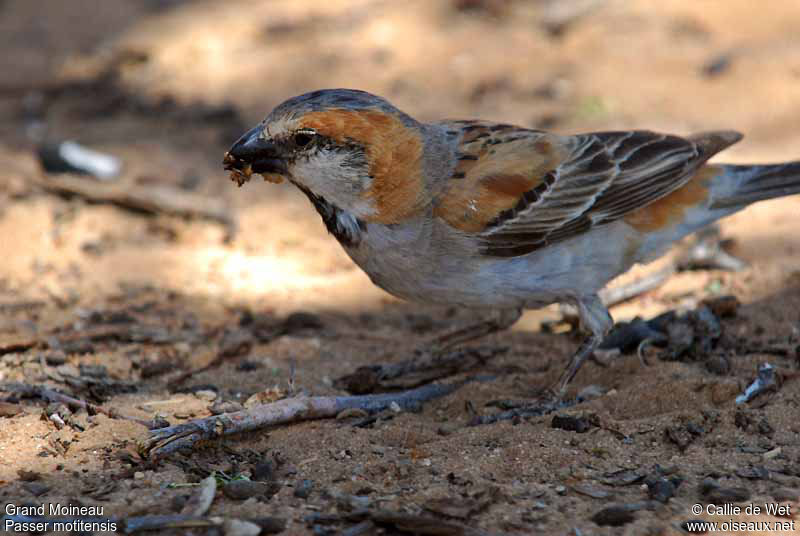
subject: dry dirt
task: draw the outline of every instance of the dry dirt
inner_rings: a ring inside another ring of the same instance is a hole
[[[358,509],[428,516],[442,524],[432,534],[484,533],[489,534],[679,534],[682,521],[699,517],[724,521],[734,516],[693,516],[690,505],[714,500],[700,488],[705,478],[737,491],[741,504],[787,501],[798,524],[800,477],[800,242],[799,197],[759,204],[723,222],[722,233],[749,267],[736,273],[715,270],[680,272],[659,288],[612,309],[618,321],[696,305],[704,299],[733,293],[743,303],[735,317],[721,320],[727,343],[696,359],[651,360],[645,367],[634,354],[617,357],[604,367],[590,362],[577,377],[572,394],[591,386],[600,396],[558,413],[586,417],[597,425],[583,434],[551,427],[552,415],[468,427],[470,419],[499,411],[492,401],[528,399],[555,378],[578,338],[540,330],[541,321],[559,318],[558,308],[528,313],[513,331],[475,343],[480,347],[509,349],[469,373],[492,376],[411,412],[387,415],[368,426],[354,426],[355,419],[311,421],[244,434],[153,462],[137,458],[136,446],[149,432],[136,422],[50,407],[40,399],[12,393],[10,383],[46,386],[130,416],[178,423],[209,415],[210,400],[240,403],[266,388],[321,395],[341,395],[333,381],[363,365],[402,361],[434,334],[475,320],[471,312],[401,303],[372,286],[339,249],[304,198],[289,187],[254,182],[237,190],[221,169],[221,155],[235,138],[286,97],[321,87],[356,87],[381,94],[418,118],[479,117],[568,132],[597,129],[648,128],[683,133],[723,127],[740,129],[747,137],[721,158],[728,161],[778,161],[800,157],[800,5],[794,0],[734,0],[480,1],[289,1],[74,0],[67,2],[0,1],[0,252],[0,504],[103,505],[105,514],[119,517],[175,513],[194,488],[173,485],[197,482],[210,473],[266,479],[280,485],[275,496],[235,500],[218,493],[209,514],[244,519],[275,516],[286,520],[285,534],[401,534],[398,524],[370,522]],[[213,220],[137,212],[77,195],[57,195],[37,162],[35,139],[72,139],[123,158],[121,185],[166,186],[187,197],[224,204],[240,228],[231,241]],[[777,367],[782,381],[778,389],[739,407],[733,402],[766,361]],[[646,478],[660,477],[682,482],[666,504],[649,500]],[[595,514],[612,505],[627,505],[634,518],[618,527],[597,525]],[[226,359],[179,382],[178,376],[213,362],[222,353]],[[559,13],[592,5],[574,21]],[[45,417],[56,411],[68,422],[61,428]],[[297,490],[303,479],[312,481],[309,495]]]

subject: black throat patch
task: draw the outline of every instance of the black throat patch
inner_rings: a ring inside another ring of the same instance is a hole
[[[295,183],[295,184],[308,198],[314,206],[321,217],[329,233],[333,235],[343,246],[350,247],[356,247],[361,241],[362,235],[367,229],[367,224],[363,220],[353,217],[338,207],[330,203],[322,197],[316,195],[304,187]]]

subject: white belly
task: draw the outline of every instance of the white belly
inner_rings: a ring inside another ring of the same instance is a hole
[[[524,256],[508,258],[487,257],[479,254],[479,246],[449,229],[435,229],[439,234],[434,241],[429,225],[418,223],[391,227],[370,225],[360,246],[345,249],[351,257],[370,277],[375,284],[392,294],[409,301],[486,308],[538,308],[555,302],[570,301],[577,297],[596,293],[611,279],[629,268],[633,261],[631,253],[625,250],[627,241],[611,242],[609,236],[623,236],[634,233],[625,223],[617,223],[594,230],[583,236],[547,247]]]

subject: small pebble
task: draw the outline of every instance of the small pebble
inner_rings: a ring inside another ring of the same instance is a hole
[[[649,498],[666,504],[675,494],[676,487],[674,483],[666,478],[661,477],[646,481]]]
[[[227,401],[215,400],[213,404],[208,408],[212,415],[219,415],[225,413],[232,413],[241,411],[245,408],[239,403],[234,401]]]
[[[275,463],[271,460],[266,460],[261,462],[260,462],[253,468],[252,475],[252,479],[256,481],[269,481],[274,480],[275,468]]]
[[[282,532],[286,529],[287,523],[287,519],[276,517],[264,517],[260,518],[252,519],[250,521],[258,525],[261,529],[261,534],[277,534]]]
[[[258,525],[249,521],[240,520],[240,519],[231,518],[223,520],[222,531],[226,536],[257,536],[262,532],[262,528]]]
[[[30,482],[38,480],[41,478],[41,474],[35,471],[30,471],[23,469],[19,469],[17,472],[19,479],[23,481]]]
[[[744,488],[738,487],[715,487],[704,494],[704,498],[709,502],[717,505],[729,503],[736,503],[748,501],[751,496],[750,491]]]
[[[448,436],[454,433],[459,427],[456,423],[449,422],[441,424],[437,430],[438,435],[443,436]]]
[[[80,375],[95,378],[101,379],[107,377],[108,373],[106,367],[102,365],[96,365],[80,364],[79,367]]]
[[[41,496],[50,491],[50,487],[47,486],[39,482],[34,481],[32,482],[27,482],[22,485],[22,488],[29,492],[31,494],[37,497]]]
[[[46,353],[44,357],[47,364],[51,366],[59,366],[65,364],[67,359],[66,355],[63,351],[59,350],[55,350]]]
[[[312,313],[300,311],[300,312],[291,313],[284,322],[284,328],[286,332],[292,333],[306,329],[320,329],[324,327],[324,325],[320,317]]]
[[[606,499],[612,496],[612,493],[597,486],[595,486],[589,483],[581,483],[571,487],[577,493],[597,499]]]
[[[295,497],[303,499],[307,499],[311,493],[313,486],[313,481],[309,479],[298,480],[295,486],[295,488],[293,493]]]
[[[709,78],[717,77],[729,69],[732,63],[733,56],[729,51],[710,58],[701,68],[701,74],[706,77]]]
[[[258,482],[247,480],[234,480],[227,483],[222,489],[224,495],[229,498],[235,500],[245,500],[254,497],[263,497],[267,499],[271,498],[274,494],[278,492],[280,488],[280,484],[273,482]]]
[[[202,400],[210,401],[214,401],[217,397],[217,393],[211,390],[198,390],[193,394],[198,398]]]
[[[715,316],[722,318],[734,317],[737,313],[740,303],[737,297],[732,295],[727,295],[703,300],[701,303],[710,309]]]
[[[634,512],[630,509],[624,506],[618,505],[610,506],[599,511],[592,516],[592,521],[601,526],[621,526],[633,521],[635,518]]]
[[[581,417],[560,415],[554,415],[551,421],[551,427],[568,431],[572,431],[578,433],[584,433],[590,430],[593,425],[590,419],[585,417]]]
[[[577,395],[577,398],[582,401],[586,401],[601,397],[608,392],[605,387],[594,384],[591,384],[582,389]]]
[[[712,373],[718,375],[723,376],[728,374],[730,370],[730,364],[728,360],[725,356],[717,355],[712,355],[705,363],[707,370]]]
[[[179,495],[173,496],[170,502],[170,508],[175,512],[180,512],[184,507],[188,501],[190,496],[185,494],[183,495]]]
[[[778,488],[772,491],[772,495],[773,499],[779,502],[794,501],[800,500],[800,490],[796,489],[786,488]]]

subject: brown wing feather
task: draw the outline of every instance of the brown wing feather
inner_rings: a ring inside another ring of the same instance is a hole
[[[534,251],[542,246],[570,238],[586,231],[594,226],[612,222],[665,196],[687,183],[701,164],[716,152],[741,138],[738,134],[729,132],[711,133],[689,139],[643,131],[607,132],[575,136],[567,139],[571,149],[567,158],[555,168],[547,172],[543,180],[531,191],[522,196],[514,208],[501,212],[482,232],[485,254],[493,256],[519,256]]]
[[[453,227],[468,233],[480,233],[500,214],[513,208],[529,193],[538,187],[549,170],[556,168],[567,155],[567,148],[560,145],[556,137],[539,131],[524,129],[508,125],[476,121],[459,121],[444,123],[452,135],[460,137],[456,164],[451,177],[435,201],[434,214]]]

